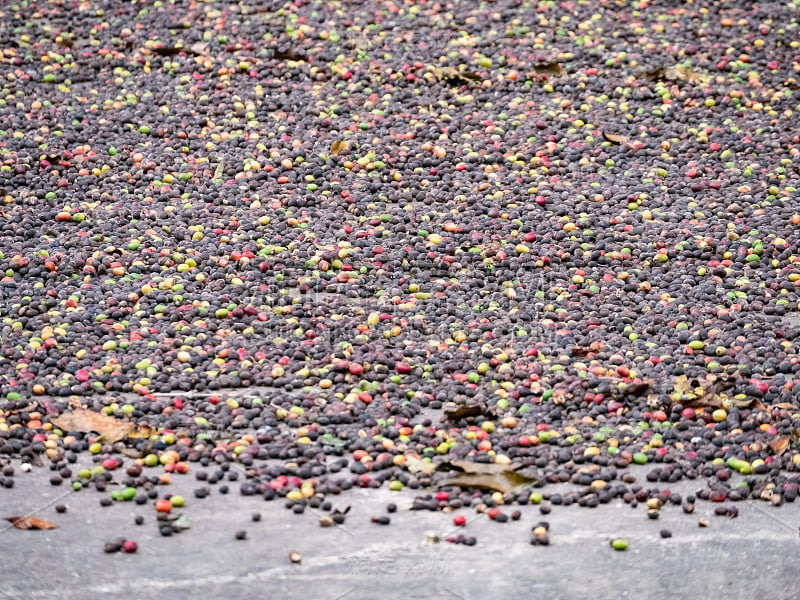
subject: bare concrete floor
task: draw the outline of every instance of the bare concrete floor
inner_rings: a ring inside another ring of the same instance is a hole
[[[197,485],[191,474],[174,479],[169,491],[186,494],[187,504],[181,511],[188,517],[192,528],[166,539],[159,534],[154,507],[122,501],[104,509],[98,503],[103,494],[90,490],[78,493],[49,485],[45,469],[17,475],[14,489],[0,491],[2,517],[31,513],[59,524],[58,530],[20,531],[4,523],[0,528],[0,598],[22,599],[289,598],[313,598],[323,600],[375,598],[431,599],[544,598],[556,599],[611,598],[704,598],[789,600],[800,597],[800,506],[792,504],[776,509],[765,503],[739,503],[740,516],[736,519],[714,516],[712,503],[699,502],[694,515],[685,515],[678,506],[665,506],[658,521],[648,519],[644,508],[633,509],[621,502],[592,509],[559,506],[544,518],[536,506],[523,507],[520,522],[496,523],[468,508],[458,512],[468,517],[466,528],[453,528],[451,514],[408,511],[413,493],[358,489],[334,498],[336,507],[353,506],[344,525],[321,529],[318,511],[295,515],[280,502],[240,496],[235,485],[226,497],[215,491],[208,499],[196,500],[190,491]],[[135,554],[104,554],[104,543],[118,537],[136,540],[140,550]],[[550,547],[530,546],[530,528],[543,518],[550,522]],[[478,537],[476,547],[425,541],[433,532],[443,537],[459,532]],[[399,505],[389,526],[374,525],[368,517],[382,514],[389,501]],[[608,542],[617,536],[629,540],[628,551],[612,551]],[[678,488],[689,494],[703,484],[688,481]],[[292,564],[287,556],[291,549],[302,554],[302,564]],[[58,515],[53,507],[60,502],[68,506],[68,512]],[[235,540],[236,530],[247,530],[247,540]],[[659,530],[670,529],[673,538],[661,539]],[[146,517],[143,526],[133,523],[137,513]],[[697,526],[700,518],[709,520],[706,529]],[[253,512],[261,512],[261,521],[252,521]]]

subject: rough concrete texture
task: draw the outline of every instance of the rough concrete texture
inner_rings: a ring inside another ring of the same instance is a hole
[[[310,510],[298,516],[285,509],[282,501],[240,496],[236,483],[225,497],[215,489],[209,499],[197,500],[190,494],[196,483],[190,475],[172,479],[171,492],[186,494],[187,504],[181,511],[190,519],[191,528],[168,539],[159,535],[153,503],[142,506],[122,501],[104,509],[97,504],[104,495],[91,490],[78,493],[48,484],[45,470],[16,476],[16,488],[0,492],[3,516],[33,513],[60,526],[49,531],[20,531],[7,524],[0,531],[0,551],[3,561],[0,598],[82,600],[88,598],[121,599],[190,598],[317,598],[321,600],[376,598],[431,599],[546,598],[703,598],[752,599],[760,596],[782,600],[799,598],[800,564],[798,560],[800,512],[793,503],[777,509],[765,503],[739,503],[737,520],[713,515],[714,504],[700,501],[694,514],[686,516],[678,506],[665,505],[658,520],[648,520],[644,506],[634,509],[620,502],[596,508],[556,507],[544,517],[536,506],[523,506],[520,522],[496,523],[468,508],[450,514],[410,511],[411,491],[357,490],[335,497],[334,507],[352,506],[344,526],[319,527],[320,511]],[[137,554],[104,554],[104,543],[120,537],[136,540],[140,546]],[[530,546],[530,528],[542,519],[550,522],[550,546]],[[383,514],[390,501],[399,505],[389,527],[372,524],[370,516]],[[474,548],[445,542],[445,537],[461,533],[478,537]],[[613,551],[608,542],[619,536],[629,541],[627,552]],[[469,519],[465,529],[452,526],[453,514],[464,514]],[[686,482],[674,488],[686,494],[698,489],[700,482]],[[292,564],[287,556],[291,549],[302,554],[302,564]],[[59,503],[68,505],[66,514],[57,514],[53,507]],[[662,540],[660,529],[669,529],[674,537]],[[237,530],[247,530],[246,540],[235,540]],[[137,513],[146,517],[143,526],[133,523]],[[440,543],[430,542],[433,533],[440,535]],[[259,522],[252,521],[254,511],[262,514]],[[698,520],[707,519],[709,527],[699,527]]]

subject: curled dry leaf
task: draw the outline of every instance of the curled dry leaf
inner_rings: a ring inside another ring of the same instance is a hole
[[[534,65],[534,69],[537,74],[553,75],[558,76],[564,75],[566,71],[560,63],[556,62],[545,62]]]
[[[57,528],[58,526],[51,522],[30,516],[14,516],[6,518],[15,528],[25,530],[44,530]]]
[[[416,457],[407,456],[404,464],[409,472],[413,474],[421,472],[430,475],[436,471],[436,466],[431,462],[424,461]]]
[[[192,54],[199,55],[206,54],[208,51],[208,43],[202,42],[197,42],[189,46],[189,49]]]
[[[462,64],[461,68],[450,67],[438,68],[440,67],[434,68],[433,72],[436,78],[441,81],[444,81],[452,85],[458,83],[482,81],[482,77],[477,73],[465,70]]]
[[[786,436],[782,436],[775,439],[768,444],[772,449],[775,455],[778,456],[782,454],[788,450],[791,443],[790,438]]]
[[[641,396],[646,392],[652,387],[652,382],[645,380],[640,381],[635,381],[621,387],[619,392],[625,395]]]
[[[349,149],[349,142],[342,140],[336,140],[332,142],[330,150],[331,155],[335,156]]]
[[[30,412],[36,410],[38,407],[38,401],[34,401],[22,407],[13,409],[6,411],[0,411],[0,413],[4,412],[6,415],[10,415],[25,412]]]
[[[488,463],[478,463],[467,461],[451,461],[440,466],[444,469],[450,469],[448,475],[440,484],[445,485],[470,488],[486,489],[506,493],[513,491],[518,491],[525,487],[536,483],[537,479],[520,473],[513,466]]]
[[[299,62],[303,62],[307,60],[307,55],[302,51],[289,48],[291,49],[274,49],[272,58],[279,60],[289,60]]]
[[[149,49],[152,53],[158,56],[167,57],[174,56],[186,50],[183,46],[179,46],[159,46]]]
[[[150,48],[144,48],[140,51],[145,55],[152,54],[163,57],[171,57],[183,53],[189,55],[202,55],[207,53],[208,49],[208,44],[204,42],[197,42],[185,47],[182,43],[165,46],[163,45]]]
[[[798,410],[798,406],[792,403],[788,402],[783,402],[775,404],[769,406],[770,410],[771,409],[785,410],[794,411]]]
[[[659,68],[646,73],[647,77],[652,80],[671,81],[686,81],[693,84],[701,84],[706,82],[708,77],[684,65],[674,65],[672,66]]]
[[[446,417],[450,420],[457,420],[481,415],[488,416],[493,416],[492,411],[482,402],[465,403],[447,402],[444,406],[444,412]]]
[[[764,408],[754,397],[736,398],[725,393],[734,388],[738,380],[736,376],[715,376],[709,375],[705,380],[689,379],[685,374],[675,378],[673,382],[673,392],[671,396],[674,403],[681,403],[684,407],[693,408],[728,408],[732,407],[739,408]]]
[[[617,145],[627,143],[629,139],[628,137],[620,134],[614,134],[603,131],[602,134],[605,140]]]
[[[150,426],[144,425],[138,426],[132,423],[120,421],[110,416],[83,409],[77,409],[51,420],[52,424],[65,431],[90,432],[97,432],[103,440],[109,443],[113,443],[127,437],[149,437],[155,431]]]

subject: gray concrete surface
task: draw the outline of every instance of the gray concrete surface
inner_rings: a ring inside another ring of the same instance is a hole
[[[303,598],[330,600],[373,598],[433,599],[542,598],[704,598],[789,600],[800,597],[800,506],[790,504],[777,509],[765,503],[739,503],[740,516],[736,519],[714,516],[712,504],[700,502],[694,515],[684,515],[679,507],[666,506],[659,520],[649,520],[643,507],[633,509],[621,503],[595,508],[557,507],[545,518],[534,506],[524,507],[521,522],[496,523],[470,509],[459,511],[470,519],[464,533],[478,537],[476,547],[426,542],[426,533],[436,532],[443,536],[454,531],[451,514],[408,511],[413,493],[382,490],[355,490],[334,498],[336,506],[353,506],[344,526],[321,528],[313,510],[296,516],[279,502],[268,503],[259,497],[242,497],[235,486],[227,497],[216,493],[201,501],[190,495],[196,483],[191,475],[173,477],[169,492],[186,494],[185,512],[193,527],[168,539],[158,535],[154,506],[120,502],[106,508],[98,504],[102,495],[91,489],[78,493],[49,485],[48,470],[36,469],[30,474],[19,473],[13,490],[0,490],[1,516],[31,513],[59,524],[58,530],[20,531],[3,522],[0,526],[0,599],[62,599]],[[551,546],[530,546],[530,526],[544,518],[551,523]],[[135,554],[104,554],[104,543],[118,537],[137,540],[140,550]],[[390,526],[371,524],[369,516],[382,513],[388,501],[399,504]],[[615,537],[625,537],[631,545],[626,552],[613,552],[608,541]],[[288,552],[296,549],[303,557],[301,565],[289,563]],[[701,482],[687,482],[681,486],[684,493],[696,490]],[[234,540],[235,530],[247,529],[247,540]],[[132,520],[137,513],[145,516],[146,523],[138,527]],[[66,503],[69,512],[57,515],[54,505]],[[660,529],[671,529],[673,538],[660,539]],[[260,523],[251,521],[253,511],[263,514]],[[708,528],[698,527],[699,518],[709,519]]]

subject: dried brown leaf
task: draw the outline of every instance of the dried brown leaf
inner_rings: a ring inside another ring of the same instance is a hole
[[[686,81],[693,84],[702,84],[707,80],[707,76],[695,71],[684,65],[675,65],[664,67],[653,70],[646,73],[647,77],[652,80],[669,81]]]
[[[680,375],[673,380],[673,388],[675,393],[683,395],[686,394],[693,394],[695,389],[700,386],[695,379],[690,381],[686,375]]]
[[[9,415],[16,414],[24,412],[30,412],[36,410],[38,407],[38,401],[34,400],[34,401],[30,403],[23,407],[18,408],[7,411],[4,413]]]
[[[424,461],[418,458],[407,456],[404,463],[408,471],[413,474],[421,472],[425,474],[429,475],[436,471],[436,466],[432,462]]]
[[[741,378],[737,375],[726,375],[715,376],[717,375],[709,375],[705,383],[701,384],[706,393],[712,393],[716,394],[728,391],[734,388]]]
[[[126,437],[130,439],[148,439],[158,431],[155,428],[149,425],[143,424],[134,424],[133,428],[129,431]]]
[[[614,144],[623,144],[628,142],[629,137],[619,134],[614,134],[603,131],[602,134],[604,139]]]
[[[208,49],[208,44],[204,42],[197,42],[186,47],[185,45],[179,44],[168,46],[159,46],[141,49],[143,54],[149,54],[151,53],[163,57],[171,57],[183,53],[190,55],[201,55],[206,53]]]
[[[204,42],[197,42],[189,46],[189,51],[193,54],[197,55],[201,55],[207,53],[208,49],[208,44]]]
[[[460,404],[455,402],[447,402],[444,406],[444,412],[446,417],[450,420],[458,420],[471,417],[483,415],[491,415],[492,413],[484,403],[477,402],[464,404]]]
[[[450,468],[451,472],[441,485],[446,485],[469,488],[487,489],[504,493],[519,490],[524,487],[536,483],[536,479],[525,475],[517,471],[511,465],[501,465],[489,463],[478,463],[467,461],[451,461],[442,465],[445,469]]]
[[[142,458],[148,454],[149,454],[149,451],[145,451],[139,450],[135,448],[122,448],[120,452],[123,456],[134,459]]]
[[[470,71],[465,70],[462,65],[462,68],[448,67],[440,67],[434,68],[433,72],[437,79],[448,83],[452,85],[458,83],[481,81],[483,79],[480,74]]]
[[[134,424],[120,421],[110,416],[84,409],[79,409],[66,413],[50,421],[56,426],[65,431],[96,432],[108,443],[113,443],[126,437],[137,429]]]
[[[330,150],[331,154],[335,156],[339,154],[348,150],[349,148],[349,142],[344,140],[336,140],[332,142]]]
[[[796,411],[798,408],[798,406],[789,402],[783,402],[775,404],[769,406],[770,409],[787,410],[792,411]]]
[[[566,72],[562,65],[557,62],[545,62],[534,65],[534,69],[537,74],[553,75],[558,76],[564,75]]]
[[[791,443],[791,439],[789,437],[783,436],[777,438],[769,443],[769,445],[772,449],[775,455],[778,456],[784,453],[789,447]]]
[[[626,385],[620,389],[620,393],[627,395],[640,396],[649,390],[652,386],[651,382],[645,380],[631,383]]]
[[[734,407],[743,409],[750,408],[764,408],[755,398],[749,397],[742,399],[737,399],[726,394],[734,388],[738,380],[738,376],[727,375],[723,376],[710,376],[705,380],[689,379],[684,375],[674,378],[672,400],[676,403],[680,403],[686,407],[693,408],[708,408],[712,409]]]
[[[5,519],[11,523],[15,528],[23,530],[44,530],[57,528],[58,526],[51,522],[30,516],[12,516]]]
[[[291,49],[275,49],[273,52],[273,58],[278,60],[307,61],[307,55],[303,51],[289,48]]]
[[[186,48],[182,46],[158,46],[150,49],[152,53],[158,56],[167,57],[171,57],[179,54],[186,51]]]

